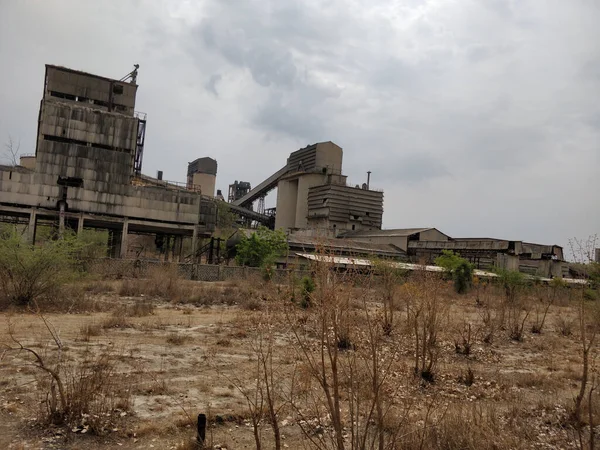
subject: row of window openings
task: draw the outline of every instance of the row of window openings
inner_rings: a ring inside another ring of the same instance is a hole
[[[62,93],[55,91],[50,91],[50,95],[54,97],[65,99],[73,101],[85,103],[92,104],[108,108],[109,104],[105,101],[90,99],[85,97],[77,96],[70,94]],[[128,107],[123,105],[117,104],[113,104],[114,110],[121,112],[126,112],[128,109]]]
[[[130,153],[130,150],[123,148],[107,145],[95,143],[73,139],[55,136],[48,135],[44,134],[43,136],[44,140],[63,143],[73,144],[77,145],[90,147],[121,152]]]

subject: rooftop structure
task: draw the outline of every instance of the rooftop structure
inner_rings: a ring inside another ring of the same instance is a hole
[[[217,171],[217,162],[214,158],[207,157],[197,159],[192,162],[188,163],[187,180],[187,186],[189,189],[198,187],[203,194],[210,197],[214,197],[215,193],[215,187]]]

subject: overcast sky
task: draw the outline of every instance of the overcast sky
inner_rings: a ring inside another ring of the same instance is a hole
[[[37,115],[43,88],[44,63],[56,64],[119,79],[129,72],[134,63],[140,63],[136,109],[149,114],[143,172],[152,175],[163,169],[166,179],[184,181],[188,162],[206,155],[218,160],[217,188],[224,190],[236,179],[256,184],[281,167],[290,152],[313,142],[330,140],[344,148],[344,170],[352,184],[365,183],[367,169],[372,171],[371,187],[384,189],[384,228],[433,226],[454,237],[494,237],[564,245],[572,238],[600,232],[600,0],[224,0],[170,1],[0,0],[0,143],[11,137],[21,143],[21,153],[34,153]]]

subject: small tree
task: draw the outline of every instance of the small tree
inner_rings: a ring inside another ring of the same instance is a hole
[[[501,269],[497,269],[498,281],[504,291],[505,297],[504,301],[501,307],[501,324],[504,325],[505,313],[510,338],[517,341],[523,340],[525,323],[530,313],[530,310],[526,301],[520,294],[525,289],[526,285],[525,275],[518,271]]]
[[[12,136],[9,135],[8,140],[5,144],[5,148],[4,157],[13,168],[19,165],[20,141],[16,143],[13,141]]]
[[[471,287],[473,282],[473,265],[457,254],[449,250],[443,250],[441,255],[435,259],[435,264],[445,269],[452,277],[455,291],[460,294],[467,293]]]
[[[253,267],[269,267],[273,265],[276,258],[283,255],[287,251],[288,247],[286,236],[282,230],[270,230],[265,227],[261,227],[249,237],[243,236],[241,240],[236,247],[236,260],[238,264]]]
[[[379,279],[377,285],[378,291],[382,298],[383,306],[383,321],[382,326],[384,331],[388,336],[392,332],[394,325],[394,310],[398,307],[397,290],[400,281],[404,275],[402,271],[386,261],[377,260],[373,260],[374,273]]]

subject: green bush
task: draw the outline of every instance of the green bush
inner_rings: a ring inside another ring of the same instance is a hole
[[[253,267],[265,267],[273,265],[277,257],[284,255],[288,248],[286,236],[282,230],[270,230],[265,227],[259,227],[250,237],[242,236],[241,240],[236,247],[236,260],[238,264]]]
[[[599,300],[600,296],[597,290],[590,288],[586,288],[588,289],[585,289],[583,294],[585,300],[594,301]]]
[[[61,286],[73,279],[76,275],[78,256],[82,253],[84,246],[75,236],[67,235],[62,239],[48,240],[42,245],[32,245],[26,242],[25,238],[14,230],[5,230],[0,236],[0,288],[10,303],[21,306],[30,306],[40,299],[57,296]]]
[[[460,294],[464,294],[468,292],[472,285],[473,277],[473,265],[463,258],[449,250],[443,250],[441,255],[435,259],[435,264],[445,269],[445,270],[451,277],[453,281],[455,291]]]
[[[498,276],[498,280],[500,284],[501,284],[505,291],[506,299],[511,302],[514,302],[516,298],[519,291],[525,287],[526,283],[525,275],[519,271],[502,269],[496,269],[495,272]]]
[[[467,261],[465,260],[460,262],[458,266],[454,269],[453,276],[454,287],[456,292],[460,294],[463,294],[468,292],[472,285],[473,275],[473,266]]]

